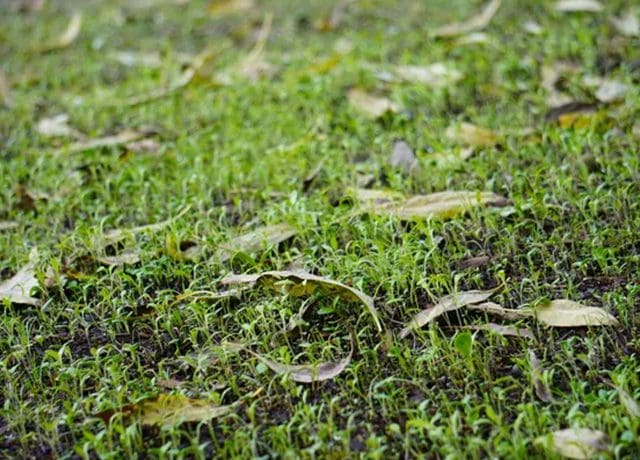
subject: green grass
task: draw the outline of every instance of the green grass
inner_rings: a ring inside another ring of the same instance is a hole
[[[205,1],[192,0],[183,6],[158,0],[156,6],[136,7],[132,1],[51,1],[37,14],[16,13],[0,5],[0,67],[10,80],[14,107],[0,109],[0,220],[17,221],[19,228],[0,231],[0,279],[9,278],[27,261],[31,246],[40,248],[40,276],[52,269],[57,281],[43,290],[41,308],[5,304],[0,311],[0,457],[143,457],[267,457],[550,458],[534,441],[538,437],[565,427],[590,427],[608,434],[614,458],[634,458],[640,450],[640,421],[627,413],[611,383],[640,398],[640,139],[631,133],[640,113],[640,38],[620,38],[607,19],[631,2],[611,1],[600,14],[560,14],[552,11],[552,2],[505,2],[487,31],[490,43],[460,46],[429,38],[428,28],[465,17],[480,8],[480,2],[426,2],[362,0],[349,6],[338,30],[319,33],[310,24],[331,9],[325,2],[262,1],[250,12],[221,18],[208,16]],[[500,286],[494,300],[509,308],[534,305],[548,298],[567,298],[602,307],[620,319],[621,327],[560,330],[527,323],[537,337],[534,342],[475,332],[470,351],[456,351],[468,339],[457,325],[486,323],[483,314],[453,313],[402,341],[396,335],[412,315],[452,291]],[[218,283],[226,274],[285,269],[293,261],[309,271],[350,285],[374,297],[387,334],[379,335],[364,308],[324,296],[313,297],[313,312],[299,335],[277,336],[302,302],[258,289],[226,302],[176,300],[185,291],[222,289]],[[490,190],[510,198],[513,209],[478,209],[450,220],[403,223],[394,218],[353,214],[353,203],[343,194],[363,174],[375,175],[373,186],[413,194],[452,190]],[[635,85],[622,103],[604,108],[606,121],[575,131],[543,122],[548,108],[540,77],[541,67],[563,60],[573,62],[580,70],[562,84],[575,100],[593,100],[581,76],[602,74]],[[180,56],[211,48],[217,55],[207,71],[223,69],[247,55],[266,12],[275,16],[264,56],[279,68],[275,77],[218,87],[205,74],[177,93],[139,107],[118,106],[117,101],[166,85],[181,75]],[[171,428],[146,427],[118,416],[108,425],[92,415],[168,391],[228,404],[261,390],[231,414],[205,423],[187,423]],[[38,119],[68,112],[71,126],[92,138],[151,126],[160,145],[157,154],[124,153],[119,147],[56,155],[51,150],[68,141],[41,137],[35,129]],[[212,254],[219,244],[262,225],[287,223],[299,231],[293,240],[254,254],[240,254],[224,265],[209,257],[193,263],[172,257],[166,241],[197,240]],[[355,331],[357,346],[351,365],[334,380],[307,385],[276,375],[250,355],[222,353],[224,340],[240,341],[278,361],[300,363],[342,358],[349,350],[349,331]],[[533,140],[509,135],[500,147],[481,149],[464,163],[437,168],[429,155],[452,147],[443,131],[456,121],[468,121],[500,132],[535,126],[541,134]],[[119,268],[100,266],[93,258],[105,254],[99,243],[102,230],[132,227],[169,219],[188,205],[191,209],[164,229],[127,240],[143,251],[141,263]],[[388,70],[398,64],[425,64],[450,61],[465,78],[445,89],[380,82],[366,63]],[[375,122],[362,118],[348,104],[345,93],[355,85],[392,98],[405,109]],[[423,172],[409,179],[387,165],[395,138],[404,138],[416,150]],[[41,55],[32,50],[60,34],[76,8],[85,13],[81,36],[67,48]],[[531,384],[527,348],[535,349],[556,402],[539,402]],[[161,68],[124,67],[108,56],[121,49],[161,53]],[[313,65],[332,57],[337,40],[348,39],[354,48],[325,74],[313,70]],[[21,210],[19,187],[51,197]],[[485,254],[491,262],[478,268],[460,268],[465,259]],[[539,21],[545,31],[537,37],[521,29],[526,19]],[[307,191],[302,183],[321,161],[323,167]],[[172,378],[185,382],[178,390],[161,388],[160,382]]]

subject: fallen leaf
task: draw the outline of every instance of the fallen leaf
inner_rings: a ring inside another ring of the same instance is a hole
[[[376,189],[352,188],[347,191],[346,193],[354,198],[360,205],[367,206],[379,206],[402,201],[406,198],[402,193],[396,191]]]
[[[137,251],[131,251],[125,252],[115,256],[110,256],[98,257],[96,260],[101,263],[108,266],[113,266],[134,265],[140,261],[140,253]]]
[[[95,415],[108,423],[112,416],[116,414],[121,414],[127,418],[134,418],[144,425],[159,425],[165,427],[174,426],[184,422],[196,422],[207,421],[230,413],[234,409],[233,405],[220,406],[205,399],[192,399],[180,394],[161,394],[155,397],[145,399],[135,404],[128,405],[116,410],[105,411]]]
[[[475,32],[462,36],[455,40],[455,45],[460,46],[476,44],[481,44],[489,42],[490,36],[483,32]]]
[[[81,153],[85,151],[110,147],[114,147],[126,144],[142,138],[146,135],[145,133],[126,129],[116,134],[108,136],[86,140],[76,142],[52,151],[54,155],[59,155],[64,153],[69,154]]]
[[[13,221],[0,221],[0,231],[8,230],[13,229],[18,227],[19,225],[17,222]]]
[[[69,117],[68,115],[63,113],[48,118],[44,118],[39,121],[36,126],[36,131],[41,135],[45,137],[65,137],[72,136],[76,137],[80,135],[75,129],[68,125]]]
[[[500,305],[493,302],[485,302],[475,305],[470,305],[467,307],[469,310],[480,311],[509,320],[514,321],[534,317],[534,312],[530,309],[509,309],[505,308]]]
[[[158,68],[161,66],[162,62],[160,54],[156,52],[144,52],[146,53],[131,51],[115,51],[109,54],[109,57],[124,66],[129,67],[139,66],[149,68]]]
[[[595,0],[560,0],[555,3],[554,8],[556,11],[563,12],[599,12],[603,10],[603,7],[601,3]]]
[[[596,98],[601,102],[605,103],[609,103],[621,100],[623,100],[630,89],[630,87],[622,82],[612,80],[608,80],[603,82],[595,93]]]
[[[500,136],[492,131],[485,128],[474,125],[470,123],[463,122],[459,124],[448,127],[445,132],[445,136],[453,142],[463,145],[480,148],[493,146],[500,142]]]
[[[601,431],[585,428],[569,428],[551,433],[551,448],[557,454],[571,459],[584,460],[595,458],[599,455],[610,450],[608,446],[608,437]],[[549,440],[546,435],[537,439],[538,443],[546,444]]]
[[[460,269],[476,268],[487,264],[491,259],[489,256],[485,255],[476,256],[467,258],[460,263],[459,266]]]
[[[355,88],[348,91],[347,96],[349,103],[362,115],[370,119],[377,119],[389,112],[394,113],[399,111],[399,106],[387,98],[372,95],[360,89]]]
[[[619,33],[625,36],[631,37],[640,36],[640,22],[638,19],[637,12],[630,9],[623,16],[615,17],[615,16],[611,18],[611,23]]]
[[[319,18],[313,24],[316,30],[324,32],[333,31],[337,29],[342,22],[347,8],[354,0],[338,0],[327,16]]]
[[[363,202],[362,211],[383,215],[395,216],[403,220],[419,220],[429,218],[440,218],[447,219],[464,213],[475,207],[488,205],[501,206],[508,203],[507,199],[491,192],[453,191],[447,191],[424,195],[416,195],[401,201],[391,201]]]
[[[109,245],[123,240],[129,235],[135,235],[141,233],[151,233],[159,231],[173,223],[189,211],[190,206],[187,206],[180,211],[177,215],[164,221],[126,229],[115,229],[105,232],[103,236],[105,240]]]
[[[248,55],[237,67],[236,73],[252,82],[255,82],[264,75],[271,76],[275,71],[275,67],[264,59],[264,50],[270,33],[273,18],[272,14],[267,14],[263,22],[257,38],[256,43]]]
[[[535,337],[532,332],[528,329],[524,327],[519,327],[508,325],[503,325],[492,323],[485,323],[487,324],[465,326],[468,328],[474,330],[486,331],[490,331],[496,334],[503,336],[510,336],[524,338],[528,339],[535,340]]]
[[[538,35],[542,34],[544,30],[540,24],[532,20],[529,20],[523,23],[523,29],[527,32],[533,35]]]
[[[265,248],[274,246],[291,238],[297,234],[297,230],[286,224],[280,224],[276,225],[266,226],[257,229],[251,232],[237,237],[227,242],[220,245],[216,257],[222,262],[229,260],[236,254],[241,252],[248,253],[256,252]]]
[[[139,153],[152,154],[158,153],[161,147],[160,143],[154,139],[150,138],[144,138],[139,140],[127,143],[125,146],[128,150],[135,153]]]
[[[82,14],[79,12],[74,12],[66,29],[61,36],[54,40],[52,42],[37,49],[38,52],[48,52],[64,48],[73,43],[78,36],[80,32],[82,24]]]
[[[378,317],[378,313],[372,298],[358,290],[336,281],[323,277],[301,272],[279,271],[271,271],[258,274],[232,274],[225,277],[221,282],[224,285],[240,285],[244,284],[253,285],[257,283],[282,290],[295,297],[302,296],[306,296],[316,291],[322,292],[328,295],[336,295],[347,301],[351,301],[358,302],[364,305],[372,316],[378,330],[383,331]]]
[[[551,403],[554,401],[549,387],[544,379],[543,370],[537,357],[534,351],[530,349],[529,352],[529,362],[531,370],[531,382],[538,398],[542,401],[547,403]]]
[[[619,324],[617,319],[599,307],[585,306],[581,304],[570,300],[561,299],[552,301],[547,305],[538,307],[535,311],[536,319],[546,325],[554,327],[580,327],[603,326],[615,326]]]
[[[582,115],[591,117],[595,116],[597,108],[596,104],[581,102],[570,102],[553,108],[549,110],[545,117],[545,121],[549,123],[551,122],[560,124],[563,127],[567,127],[567,121],[569,117],[575,117]]]
[[[435,37],[449,37],[471,33],[486,28],[498,10],[501,4],[501,0],[492,0],[487,3],[479,14],[470,18],[464,22],[454,23],[436,29],[431,33]]]
[[[495,290],[482,291],[480,290],[472,290],[448,295],[439,300],[435,306],[421,311],[415,315],[409,323],[400,331],[400,337],[405,338],[412,330],[419,329],[445,313],[457,310],[467,305],[483,302],[494,294]]]
[[[31,296],[31,289],[39,286],[39,282],[35,275],[35,266],[38,255],[37,248],[32,248],[29,258],[29,262],[18,271],[12,278],[0,283],[0,301],[8,300],[10,303],[37,306],[41,304],[40,300]]]
[[[183,386],[184,386],[185,382],[181,380],[179,380],[173,377],[166,378],[168,379],[158,378],[156,380],[156,384],[160,387],[164,388],[165,389],[178,389]]]
[[[614,386],[619,398],[621,403],[625,408],[630,416],[636,418],[640,418],[640,406],[636,400],[632,396],[619,386]]]
[[[354,343],[352,338],[350,351],[347,357],[335,362],[324,362],[315,364],[295,365],[284,364],[272,360],[261,354],[257,353],[242,345],[236,343],[235,347],[245,350],[258,359],[265,365],[277,374],[288,375],[293,381],[301,383],[311,383],[324,381],[332,379],[337,376],[348,367],[351,361],[354,349]]]
[[[0,99],[5,107],[10,108],[14,107],[14,101],[11,92],[11,86],[9,81],[6,75],[2,69],[0,69]]]
[[[255,4],[254,0],[212,0],[207,8],[210,15],[217,16],[234,13],[247,12],[254,8]]]
[[[394,141],[392,153],[389,162],[391,167],[401,169],[406,175],[410,175],[419,169],[419,165],[416,157],[412,149],[406,141],[401,140]]]
[[[443,63],[435,63],[428,66],[402,65],[394,68],[393,73],[401,80],[406,82],[423,84],[432,88],[444,88],[462,79],[462,73],[448,65]]]

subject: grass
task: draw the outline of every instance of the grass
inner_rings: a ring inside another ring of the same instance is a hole
[[[464,46],[428,38],[428,28],[468,16],[481,7],[479,2],[424,2],[365,0],[350,5],[337,31],[317,32],[311,24],[331,10],[324,2],[264,1],[247,13],[211,18],[204,1],[192,0],[183,5],[158,2],[50,2],[38,13],[9,13],[9,4],[0,5],[0,66],[11,83],[14,107],[0,109],[0,219],[18,222],[18,228],[0,231],[0,279],[11,277],[27,260],[32,246],[40,248],[39,275],[54,274],[55,282],[41,291],[42,307],[5,304],[0,312],[0,458],[82,457],[87,458],[310,457],[551,458],[534,440],[562,427],[589,427],[607,433],[614,458],[634,458],[640,450],[640,422],[626,411],[611,383],[640,398],[640,190],[640,140],[632,131],[640,110],[639,38],[620,38],[607,19],[624,10],[626,2],[612,1],[598,14],[562,14],[551,11],[552,2],[505,2],[487,30],[489,43]],[[602,307],[620,320],[620,328],[551,329],[528,322],[537,339],[533,342],[477,332],[470,343],[459,325],[486,323],[484,314],[454,313],[401,341],[396,335],[413,314],[453,291],[501,286],[493,300],[509,308],[535,305],[551,298],[567,298]],[[379,335],[365,309],[325,296],[312,296],[312,315],[298,336],[277,335],[302,302],[257,289],[234,301],[178,300],[180,293],[217,289],[225,274],[284,269],[293,262],[307,270],[351,285],[374,297],[387,333]],[[450,220],[403,223],[391,217],[352,214],[353,204],[343,192],[364,175],[374,175],[373,186],[414,194],[456,189],[493,191],[511,199],[512,209],[478,209]],[[574,100],[593,100],[580,76],[601,74],[635,85],[622,103],[604,107],[605,120],[580,129],[564,129],[543,120],[548,107],[540,80],[541,68],[559,61],[574,62],[578,73],[561,83]],[[168,97],[130,108],[117,102],[162,86],[179,77],[181,56],[212,47],[216,54],[212,70],[221,70],[248,55],[265,13],[273,13],[273,27],[264,53],[279,68],[275,77],[217,87],[205,75]],[[118,416],[108,425],[93,415],[168,391],[228,404],[258,391],[233,413],[212,421],[158,429]],[[65,112],[74,128],[92,138],[151,126],[159,146],[155,154],[129,153],[118,147],[55,155],[50,151],[68,141],[41,137],[34,128],[39,119]],[[174,257],[167,242],[198,241],[212,254],[220,243],[265,224],[287,223],[299,232],[293,240],[222,263],[208,257],[195,263]],[[240,341],[278,361],[300,363],[343,358],[349,350],[349,331],[355,331],[356,349],[351,365],[334,380],[307,385],[276,375],[250,355],[222,353],[224,340]],[[452,147],[444,129],[457,121],[467,121],[501,132],[536,126],[540,134],[532,139],[509,134],[500,146],[481,149],[466,162],[438,167],[429,156]],[[94,260],[106,254],[99,242],[103,230],[155,223],[176,215],[187,205],[191,209],[162,230],[127,240],[142,251],[141,262],[125,267],[104,267]],[[457,84],[435,90],[416,84],[384,84],[364,62],[387,70],[398,64],[421,64],[448,61],[465,75]],[[348,104],[345,94],[354,85],[389,97],[405,109],[375,122],[359,116]],[[387,165],[393,142],[402,137],[416,150],[423,172],[408,178]],[[59,34],[77,8],[85,14],[81,34],[69,47],[42,55],[32,51]],[[161,53],[160,68],[125,67],[109,56],[119,49]],[[530,381],[529,347],[538,355],[555,402],[539,402]],[[530,18],[544,27],[541,35],[526,34],[521,24]],[[31,204],[21,199],[20,188],[50,197]],[[464,261],[483,254],[490,257],[489,264],[464,269]],[[334,48],[339,40],[351,42],[352,51],[338,58]],[[302,182],[322,162],[319,174],[307,189]],[[179,389],[165,388],[170,379],[182,382]],[[323,73],[328,58],[339,61]]]

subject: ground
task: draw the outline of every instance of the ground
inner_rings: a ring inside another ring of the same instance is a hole
[[[219,11],[200,0],[50,1],[30,12],[17,1],[0,4],[0,68],[5,78],[4,107],[0,108],[0,220],[8,224],[0,233],[0,279],[12,278],[37,246],[38,306],[3,302],[0,315],[0,458],[86,457],[309,457],[552,458],[539,438],[559,429],[583,427],[605,432],[611,457],[632,458],[640,452],[640,421],[619,396],[640,397],[640,124],[640,38],[619,34],[610,17],[625,14],[631,2],[610,1],[601,12],[561,13],[548,1],[505,1],[476,43],[460,43],[460,37],[433,37],[434,28],[475,15],[484,5],[477,1],[428,2],[368,0],[345,2],[342,15],[328,2],[259,1],[244,11]],[[460,309],[400,339],[399,332],[415,313],[454,291],[497,288],[492,300],[508,308],[526,308],[563,298],[602,308],[620,321],[617,327],[552,328],[526,318],[517,322],[535,335],[533,341],[474,330],[470,350],[460,352],[467,326],[502,320]],[[451,190],[491,191],[508,199],[506,206],[477,208],[452,218],[403,221],[394,216],[360,212],[349,190],[359,186],[416,195]],[[374,299],[384,331],[378,332],[370,314],[359,304],[318,292],[306,300],[257,287],[233,298],[211,299],[229,273],[256,273],[293,267],[355,287]],[[117,409],[167,392],[234,406],[231,412],[208,421],[145,427],[137,418],[119,415]],[[298,364],[340,359],[348,354],[351,333],[355,347],[350,365],[335,378],[308,384],[274,372],[252,354],[227,351],[225,342],[239,342],[271,359]],[[220,244],[266,224],[293,227],[294,238],[226,258],[216,257]],[[439,153],[458,151],[446,128],[461,122],[482,126],[501,136],[462,161],[436,162]],[[568,69],[552,86],[570,100],[598,105],[581,123],[559,122],[548,115],[550,90],[542,74],[562,66]],[[430,65],[438,61],[454,66],[462,78],[441,86],[387,79],[397,65]],[[346,95],[355,88],[389,98],[399,108],[374,119],[354,109]],[[75,138],[102,138],[129,129],[143,134],[147,142],[70,150]],[[599,103],[585,77],[620,80],[630,88],[621,101]],[[388,164],[395,140],[404,139],[416,155],[420,169],[409,174]],[[73,132],[50,138],[37,129],[40,120],[66,112]],[[259,42],[262,27],[264,49],[256,55],[272,64],[269,72],[235,71]],[[167,221],[167,225],[105,245],[104,232]],[[195,76],[169,94],[133,105],[131,98],[171,86],[192,69]],[[82,12],[81,31],[70,43],[55,43],[76,11]],[[280,333],[304,302],[310,306],[301,331]],[[103,263],[129,246],[141,259],[125,265]],[[141,52],[153,62],[130,65],[118,61],[116,52]],[[531,380],[540,372],[554,401],[542,402]],[[181,253],[195,244],[204,254],[194,261]],[[531,368],[530,350],[539,358],[541,370]],[[195,63],[202,50],[209,51],[203,67]],[[116,412],[109,423],[96,416]]]

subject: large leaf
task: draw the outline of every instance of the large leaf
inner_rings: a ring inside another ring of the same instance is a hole
[[[413,330],[418,329],[431,322],[445,313],[459,309],[467,305],[482,302],[486,300],[494,294],[495,290],[489,290],[485,291],[477,290],[472,290],[451,294],[444,297],[433,307],[421,311],[415,315],[405,328],[400,331],[400,337],[404,338]]]
[[[222,262],[227,261],[236,254],[240,252],[249,253],[255,252],[268,247],[274,246],[291,238],[297,234],[297,230],[286,224],[279,224],[261,227],[253,231],[237,237],[220,245],[217,254],[217,258]]]
[[[125,406],[115,411],[105,411],[96,415],[107,423],[113,415],[119,413],[126,417],[137,420],[144,425],[174,426],[184,422],[196,422],[205,421],[225,415],[233,410],[233,405],[220,406],[207,400],[201,399],[192,399],[180,394],[161,394],[155,397],[145,399],[135,404]]]
[[[331,279],[303,272],[281,271],[271,271],[258,274],[246,274],[242,275],[232,274],[227,276],[220,282],[224,285],[253,285],[257,283],[276,289],[283,290],[293,296],[307,296],[316,291],[320,291],[325,294],[338,296],[344,300],[358,302],[364,305],[372,316],[378,330],[382,330],[377,311],[372,298],[358,290]]]
[[[432,35],[436,37],[450,37],[467,34],[476,31],[486,28],[498,10],[501,4],[501,0],[490,0],[479,14],[470,18],[464,22],[454,23],[438,28],[432,32]]]
[[[558,454],[571,459],[584,460],[588,460],[596,457],[605,452],[609,451],[607,436],[601,431],[585,428],[571,428],[553,432],[550,439],[551,443],[550,447]],[[546,436],[538,438],[537,442],[545,444],[549,439]]]
[[[536,309],[535,314],[537,320],[549,326],[556,327],[612,326],[620,324],[617,319],[599,307],[585,306],[581,304],[570,300],[561,299],[559,300],[554,300],[547,305],[541,306]]]
[[[28,263],[24,266],[11,278],[5,281],[0,284],[0,301],[8,300],[12,303],[16,304],[31,305],[35,306],[40,304],[40,300],[31,296],[31,290],[40,285],[35,275],[35,267],[38,253],[35,247],[31,252]]]
[[[370,190],[365,193],[360,191],[356,193],[356,197],[361,203],[363,210],[377,214],[395,216],[403,220],[419,220],[429,218],[450,218],[462,214],[475,207],[487,205],[505,205],[509,200],[491,192],[455,191],[440,192],[427,195],[416,195],[401,201],[392,199],[393,195],[388,192]],[[379,197],[374,200],[370,199],[376,195]]]

